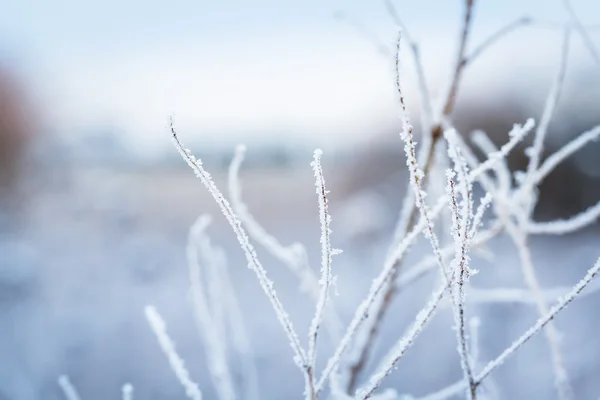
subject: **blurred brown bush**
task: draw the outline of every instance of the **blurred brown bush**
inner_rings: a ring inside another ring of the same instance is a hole
[[[24,89],[14,73],[0,66],[0,205],[5,207],[8,203],[12,203],[18,189],[19,183],[23,175],[26,154],[34,136],[33,121],[30,105]]]

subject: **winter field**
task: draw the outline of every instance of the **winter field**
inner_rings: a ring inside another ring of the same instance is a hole
[[[108,73],[80,81],[73,74],[71,89],[91,95],[51,106],[56,130],[44,136],[34,128],[11,77],[0,69],[0,325],[0,400],[200,399],[467,400],[523,399],[594,400],[600,398],[600,344],[596,314],[600,306],[600,128],[598,124],[600,47],[595,22],[579,11],[584,5],[566,0],[560,4],[560,23],[529,14],[492,29],[477,24],[477,17],[493,14],[482,1],[456,0],[458,26],[451,53],[420,52],[428,36],[401,12],[401,5],[386,0],[379,7],[394,29],[386,40],[357,2],[334,14],[336,23],[387,63],[387,75],[354,80],[333,90],[320,59],[291,85],[297,95],[272,101],[281,86],[289,85],[283,63],[255,70],[257,57],[241,57],[234,66],[247,67],[248,79],[239,71],[227,77],[228,62],[212,70],[222,87],[204,77],[179,91],[175,73],[170,84],[160,80],[163,65],[151,64],[158,79],[146,82],[130,59],[116,76]],[[126,138],[106,120],[143,132],[164,109],[159,87],[164,83],[173,103],[172,110],[147,135],[131,134]],[[130,77],[113,88],[124,91],[106,104],[102,103],[103,80],[119,79],[119,74]],[[509,39],[526,29],[535,30],[536,50]],[[204,104],[205,134],[189,113],[194,103]],[[476,66],[507,39],[511,46],[480,68]],[[366,86],[386,83],[388,104]],[[223,55],[212,41],[206,65]],[[193,97],[197,86],[213,96],[209,100]],[[525,72],[514,76],[506,65],[510,60]],[[368,123],[377,120],[370,135],[357,135]],[[74,119],[73,125],[60,125],[58,114]],[[86,115],[85,102],[104,110]],[[132,93],[146,101],[141,111]],[[265,45],[277,48],[275,34]],[[340,75],[359,73],[348,66]],[[324,89],[321,97],[313,93],[313,86]],[[292,131],[311,132],[294,138]]]

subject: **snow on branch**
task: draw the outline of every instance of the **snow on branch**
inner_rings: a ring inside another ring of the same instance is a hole
[[[328,210],[328,201],[327,196],[328,192],[326,188],[321,162],[322,151],[319,149],[314,152],[314,158],[311,164],[315,177],[316,192],[318,199],[321,234],[320,240],[321,246],[321,265],[320,292],[316,306],[316,310],[309,329],[308,342],[309,340],[308,353],[308,361],[309,375],[311,379],[309,387],[307,387],[307,393],[311,393],[311,398],[316,398],[315,386],[316,382],[315,375],[315,371],[317,348],[317,341],[319,329],[324,317],[325,310],[329,297],[329,293],[333,282],[333,278],[331,266],[334,251],[331,246],[331,217]]]
[[[127,383],[123,385],[122,390],[122,400],[133,400],[133,396],[134,388],[132,384],[128,383]]]
[[[183,361],[176,351],[174,343],[168,335],[166,328],[166,324],[161,316],[153,306],[149,305],[145,307],[145,316],[157,339],[162,350],[167,357],[172,370],[179,381],[185,390],[187,396],[193,400],[202,400],[202,394],[197,384],[191,380],[189,373]]]
[[[476,377],[477,384],[479,384],[494,370],[503,363],[525,343],[535,335],[551,321],[553,320],[556,315],[571,303],[596,276],[600,270],[600,257],[596,262],[593,267],[589,269],[583,279],[576,284],[569,293],[559,300],[557,304],[553,306],[547,314],[539,318],[537,322],[520,337],[516,340],[495,359],[488,363]]]
[[[527,232],[531,234],[549,234],[560,235],[577,231],[587,226],[594,224],[600,217],[600,202],[599,202],[584,211],[568,219],[556,220],[548,222],[538,222],[530,221],[527,227]]]
[[[590,142],[598,140],[600,136],[600,125],[599,125],[583,133],[568,143],[546,159],[534,174],[533,179],[534,183],[539,183],[563,161],[570,156],[582,148]]]
[[[267,277],[266,271],[260,262],[256,253],[250,242],[241,222],[231,207],[228,201],[217,187],[209,174],[203,167],[201,160],[195,158],[191,152],[185,148],[178,138],[171,118],[170,125],[171,131],[174,144],[182,157],[192,169],[208,190],[216,202],[232,228],[245,255],[249,266],[255,273],[261,287],[267,296],[275,311],[277,317],[285,332],[291,347],[295,355],[294,359],[299,368],[302,370],[306,380],[308,379],[307,372],[306,355],[301,345],[297,334],[288,315],[279,299],[273,286],[273,282]]]
[[[211,248],[208,238],[205,232],[210,222],[210,217],[206,215],[201,215],[190,229],[187,248],[187,258],[194,316],[200,333],[205,345],[210,375],[221,400],[235,399],[236,395],[227,359],[226,340],[224,336],[224,312],[216,311],[221,309],[220,305],[225,302],[226,293],[222,290],[223,283],[221,282],[219,270],[226,268],[223,255]],[[203,250],[205,262],[204,274],[198,257],[199,247]],[[218,291],[218,297],[205,292],[205,287]]]
[[[81,399],[76,389],[72,383],[67,375],[60,375],[57,381],[66,399],[67,400],[81,400]]]
[[[245,146],[239,144],[236,148],[234,157],[230,165],[228,176],[228,184],[232,207],[242,223],[246,228],[250,237],[281,262],[294,274],[298,277],[301,289],[306,290],[317,303],[320,294],[319,281],[309,264],[305,245],[298,243],[294,243],[287,247],[281,244],[279,240],[268,232],[254,217],[248,209],[242,198],[242,188],[239,176],[240,170],[246,150]],[[340,319],[334,309],[330,306],[324,324],[333,342],[339,340],[341,325]]]

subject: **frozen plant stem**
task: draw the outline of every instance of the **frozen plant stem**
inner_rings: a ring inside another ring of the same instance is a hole
[[[182,157],[202,182],[212,196],[230,225],[236,236],[241,247],[245,254],[248,263],[248,267],[255,273],[260,285],[270,302],[294,352],[294,359],[299,369],[301,370],[307,385],[310,381],[308,370],[306,355],[304,350],[301,345],[297,334],[293,327],[292,323],[279,298],[273,286],[273,282],[268,277],[266,271],[260,262],[256,253],[250,242],[241,222],[231,207],[228,201],[217,187],[209,173],[203,167],[201,160],[195,158],[191,152],[185,148],[178,138],[171,118],[170,123],[170,127],[174,145]]]
[[[316,311],[310,326],[308,338],[309,343],[308,350],[308,373],[310,380],[307,390],[307,398],[316,399],[317,395],[315,388],[316,383],[315,372],[318,333],[323,320],[325,310],[329,296],[329,293],[333,278],[331,269],[332,257],[333,252],[331,246],[330,236],[331,230],[331,217],[328,210],[327,190],[325,184],[321,162],[322,151],[319,149],[314,152],[314,158],[311,164],[314,172],[315,178],[316,193],[318,198],[320,225],[321,225],[321,256],[322,258],[321,265],[320,292],[316,306]]]
[[[71,382],[67,375],[61,375],[58,379],[58,383],[63,392],[64,396],[65,396],[66,400],[81,400],[81,399],[76,389]]]
[[[448,192],[450,199],[450,206],[454,222],[452,230],[456,249],[456,254],[454,262],[457,266],[458,270],[458,278],[456,282],[447,282],[452,286],[453,305],[459,356],[465,380],[467,384],[467,395],[470,400],[475,400],[477,396],[477,388],[474,378],[468,348],[466,336],[465,317],[464,302],[465,304],[465,296],[464,291],[465,281],[468,277],[468,258],[467,253],[469,238],[468,239],[469,226],[467,218],[460,219],[457,195],[455,190],[454,173],[449,170],[447,174],[448,178]],[[465,197],[466,193],[463,193],[463,200],[465,209],[469,199]],[[462,182],[466,182],[467,178],[466,173],[462,172]]]
[[[553,320],[556,315],[572,302],[591,281],[597,276],[600,269],[600,259],[599,257],[593,267],[589,269],[584,278],[575,285],[570,292],[563,297],[557,304],[550,309],[548,313],[541,317],[538,321],[510,346],[505,350],[495,359],[488,363],[476,377],[476,383],[479,385],[493,370],[499,366],[518,349]]]
[[[391,275],[386,283],[385,291],[381,295],[381,300],[377,303],[377,308],[370,311],[373,319],[367,337],[362,348],[358,350],[359,357],[349,367],[349,378],[347,388],[347,393],[352,393],[356,387],[359,376],[365,367],[370,354],[372,345],[385,315],[389,309],[398,291],[397,282],[402,261],[400,257],[394,264]],[[453,111],[463,72],[466,65],[465,58],[467,44],[471,26],[474,0],[465,0],[464,18],[459,41],[459,46],[456,64],[452,78],[449,92],[442,110],[442,119],[450,117]],[[435,151],[437,143],[442,137],[443,130],[440,122],[432,124],[429,138],[425,141],[427,145],[420,154],[419,165],[423,166],[423,175],[421,185],[426,191],[427,185],[426,180],[434,165]],[[417,222],[418,210],[411,196],[407,196],[405,201],[409,201],[403,207],[402,215],[406,217],[400,220],[396,235],[399,240],[394,240],[393,246],[398,246],[401,240]],[[396,89],[400,89],[400,73],[399,68],[402,31],[400,31],[396,42],[395,57]],[[417,65],[420,76],[420,84],[421,90],[427,90],[422,69]],[[429,93],[422,93],[424,110],[431,110],[431,104],[425,104],[429,99]],[[389,11],[394,14],[393,7]]]
[[[122,400],[133,400],[133,393],[134,389],[132,385],[130,383],[126,383],[122,388]]]
[[[309,265],[305,246],[300,243],[294,243],[289,246],[282,245],[277,238],[272,235],[255,219],[242,199],[242,188],[239,175],[246,150],[245,146],[239,144],[236,148],[234,157],[230,165],[228,176],[228,184],[232,207],[247,230],[250,237],[281,262],[299,279],[301,288],[307,291],[314,301],[318,302],[320,293],[319,280]],[[341,320],[331,305],[323,322],[333,344],[338,341],[341,335]]]
[[[202,400],[202,394],[197,384],[191,380],[189,373],[183,361],[176,351],[175,345],[169,336],[166,330],[166,325],[163,319],[153,306],[149,305],[145,307],[145,315],[147,320],[157,339],[162,350],[167,357],[172,370],[179,381],[185,390],[187,396],[192,400]]]
[[[220,400],[232,400],[236,398],[232,377],[228,368],[227,359],[226,342],[222,330],[224,314],[216,312],[218,306],[226,301],[226,295],[222,289],[223,285],[220,281],[217,269],[225,269],[226,266],[221,257],[220,263],[215,251],[210,246],[206,233],[211,218],[207,215],[201,215],[191,228],[189,233],[187,249],[186,248],[192,302],[195,319],[206,349],[206,355],[210,374],[219,395]],[[219,299],[212,298],[213,302],[209,301],[210,296],[205,292],[205,287],[219,289]],[[200,249],[204,250],[205,265],[203,273],[198,254]],[[212,249],[212,259],[209,254]]]

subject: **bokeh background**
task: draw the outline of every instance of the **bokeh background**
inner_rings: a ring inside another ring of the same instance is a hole
[[[143,316],[143,305],[155,304],[164,317],[184,359],[209,400],[215,396],[189,305],[185,250],[188,228],[200,213],[214,215],[211,235],[226,251],[259,369],[262,398],[301,399],[302,383],[278,323],[217,207],[169,142],[168,117],[172,114],[182,139],[203,161],[222,189],[235,144],[246,143],[249,154],[241,172],[245,197],[256,218],[285,243],[301,241],[308,247],[313,265],[319,265],[319,222],[310,161],[314,147],[324,148],[324,170],[330,190],[334,245],[346,251],[335,259],[339,295],[334,301],[344,320],[349,318],[383,262],[406,185],[393,73],[393,43],[397,31],[382,2],[359,0],[221,1],[125,1],[23,0],[3,3],[0,27],[0,400],[63,399],[56,381],[59,374],[68,374],[84,400],[119,398],[121,384],[131,381],[139,399],[183,399],[185,395],[173,376]],[[513,123],[539,117],[559,59],[561,32],[553,27],[569,18],[561,1],[529,0],[477,1],[470,48],[511,21],[526,15],[540,22],[510,33],[468,69],[457,100],[456,125],[463,133],[482,128],[501,144]],[[462,11],[460,0],[394,1],[413,37],[419,41],[429,85],[434,95],[442,94],[453,63]],[[548,139],[548,153],[600,122],[600,69],[576,33],[572,37],[565,88]],[[433,391],[461,377],[448,310],[433,322],[387,382],[393,387],[418,395]],[[556,170],[542,187],[536,217],[541,220],[570,216],[600,200],[600,143],[594,143]],[[596,377],[600,362],[597,315],[600,299],[591,295],[573,305],[557,322],[564,335],[563,346],[577,399],[598,398],[600,390]],[[597,226],[568,237],[535,238],[532,246],[542,285],[549,287],[571,285],[591,266],[600,248]],[[535,340],[494,375],[500,399],[553,399],[552,378],[544,339]],[[533,308],[520,305],[481,306],[474,311],[482,318],[482,358],[492,358],[536,318]],[[398,298],[375,349],[381,355],[420,310],[435,281],[433,276],[420,282]],[[490,247],[498,252],[490,259],[474,258],[481,272],[473,284],[523,286],[512,244],[501,240]],[[310,320],[313,308],[288,271],[263,252],[259,253],[302,335]],[[600,47],[600,3],[593,0],[572,0],[596,45]],[[418,92],[408,49],[404,50],[402,66],[408,102],[417,122]],[[523,168],[525,159],[518,150],[509,160],[514,169]],[[332,345],[324,342],[321,362]],[[409,259],[419,259],[418,244]]]

